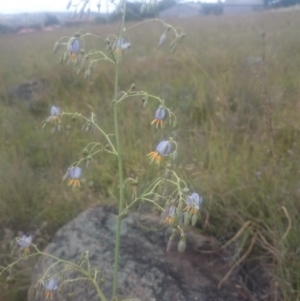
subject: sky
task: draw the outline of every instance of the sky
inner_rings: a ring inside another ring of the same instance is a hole
[[[0,0],[0,14],[14,14],[21,13],[42,12],[67,12],[66,6],[67,6],[69,0]],[[101,6],[101,12],[113,11],[115,6],[108,1],[101,0],[102,5]],[[98,0],[91,0],[91,11],[98,11],[97,6]],[[205,0],[205,2],[214,2],[218,0]],[[185,2],[192,1],[194,0],[182,0],[179,2]],[[78,3],[80,0],[73,0],[73,3]],[[70,10],[72,13],[75,9],[71,6]],[[120,1],[116,1],[117,3]],[[193,1],[199,1],[195,0]]]
[[[67,12],[66,7],[69,0],[0,0],[0,14],[13,14],[17,13],[36,12]],[[98,0],[92,0],[91,9],[93,11],[97,11],[97,6]],[[103,3],[101,11],[105,13],[107,8],[106,1],[100,1]],[[73,1],[74,3],[78,3],[78,0]],[[73,9],[71,6],[70,10],[72,13]]]

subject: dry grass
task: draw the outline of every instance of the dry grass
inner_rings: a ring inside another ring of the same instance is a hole
[[[299,17],[295,10],[279,13],[263,13],[238,16],[212,17],[171,21],[173,25],[183,27],[189,36],[172,57],[167,46],[157,53],[156,45],[163,28],[151,23],[133,31],[130,36],[132,51],[123,57],[120,87],[127,90],[133,81],[138,88],[165,98],[167,105],[177,113],[180,122],[175,133],[167,127],[159,134],[150,125],[156,104],[150,104],[148,110],[141,110],[140,103],[130,102],[123,104],[120,120],[126,176],[139,176],[143,186],[158,173],[157,168],[148,164],[146,156],[161,138],[175,134],[180,146],[177,168],[190,186],[204,196],[203,231],[224,243],[234,237],[232,266],[255,261],[271,268],[272,274],[269,287],[259,294],[267,300],[295,301],[300,299],[299,222],[299,184],[300,134],[299,103],[300,92],[299,71],[300,60]],[[66,121],[73,127],[67,137],[64,133],[52,136],[49,129],[41,131],[41,121],[46,118],[50,105],[56,105],[67,111],[79,111],[85,114],[95,111],[103,128],[109,132],[113,132],[112,114],[110,107],[113,91],[113,69],[107,64],[99,65],[88,82],[77,76],[73,66],[58,66],[58,57],[52,54],[52,46],[60,36],[73,34],[76,29],[63,29],[50,33],[38,33],[28,36],[0,36],[0,126],[1,130],[0,153],[0,229],[35,231],[46,221],[50,235],[84,209],[95,203],[117,202],[116,162],[106,154],[95,159],[85,175],[86,182],[80,191],[71,191],[60,181],[64,171],[76,159],[87,142],[101,138],[94,134],[83,134],[78,126]],[[43,78],[49,87],[33,115],[22,104],[10,106],[6,89],[33,78]],[[24,291],[13,293],[9,288],[27,288],[19,283],[24,280],[23,274],[16,286],[3,286],[10,297],[4,300],[24,300]],[[87,30],[105,37],[115,31],[117,25],[87,27]],[[241,231],[239,237],[234,236],[248,221],[252,224]],[[8,259],[4,248],[0,258]],[[89,47],[96,47],[96,42],[90,41]]]

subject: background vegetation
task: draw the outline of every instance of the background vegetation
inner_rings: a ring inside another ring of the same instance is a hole
[[[243,294],[250,300],[277,300],[294,301],[300,299],[299,221],[300,107],[300,41],[299,32],[300,20],[298,11],[278,11],[257,14],[173,20],[171,24],[183,27],[188,35],[175,54],[171,56],[168,43],[158,52],[156,47],[163,30],[158,24],[150,23],[134,30],[129,38],[133,48],[122,56],[120,89],[127,90],[134,81],[137,88],[162,97],[178,116],[179,124],[176,130],[166,127],[161,133],[161,137],[176,136],[180,149],[176,169],[204,199],[203,215],[200,226],[205,234],[214,237],[222,244],[232,238],[240,228],[250,221],[250,225],[234,243],[228,260],[233,264],[250,250],[250,255],[241,263],[245,267],[248,263],[255,268],[263,266],[267,271],[268,285],[263,287],[258,283],[243,286]],[[51,52],[55,41],[63,35],[72,35],[77,28],[24,36],[6,35],[0,37],[0,209],[0,235],[3,239],[0,254],[0,262],[10,261],[8,240],[23,231],[35,235],[35,242],[42,247],[50,240],[55,231],[85,209],[95,204],[117,203],[116,161],[108,155],[102,155],[93,160],[84,176],[85,180],[80,190],[70,190],[62,181],[62,177],[69,165],[77,159],[87,142],[102,139],[98,134],[82,132],[80,122],[64,121],[62,132],[51,135],[51,127],[41,130],[41,122],[48,116],[51,105],[58,106],[65,111],[75,111],[87,114],[94,110],[99,122],[109,132],[113,131],[111,103],[113,92],[113,68],[105,63],[97,66],[91,79],[84,81],[83,76],[77,76],[73,66],[59,66],[59,57]],[[158,173],[157,167],[150,165],[146,156],[159,141],[156,131],[150,124],[157,103],[150,103],[147,109],[141,109],[141,102],[130,101],[122,106],[121,130],[125,161],[125,176],[139,176],[141,188]],[[26,300],[29,270],[21,269],[14,282],[2,281],[0,301]],[[44,86],[40,95],[32,101],[11,99],[10,88],[33,79],[43,80]],[[106,37],[116,30],[118,24],[88,27],[87,31]],[[99,46],[90,41],[87,48]],[[249,248],[254,240],[254,248]]]

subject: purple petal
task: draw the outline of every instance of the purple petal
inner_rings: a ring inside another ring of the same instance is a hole
[[[69,169],[69,174],[70,178],[75,179],[79,179],[81,177],[82,173],[82,171],[80,167],[76,166],[77,167],[73,167]]]
[[[166,110],[160,106],[156,111],[155,114],[155,119],[159,120],[163,120],[166,116]]]
[[[172,146],[170,142],[165,140],[162,141],[157,145],[156,150],[160,155],[165,156],[169,155],[171,152]]]
[[[60,114],[60,109],[58,107],[52,106],[51,111],[51,116],[56,116]]]
[[[52,291],[57,289],[58,287],[58,282],[57,280],[52,278],[52,279],[49,280],[45,285],[45,289],[49,291]]]

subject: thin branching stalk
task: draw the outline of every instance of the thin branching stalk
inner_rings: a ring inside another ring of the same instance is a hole
[[[121,224],[122,218],[120,214],[122,213],[124,206],[124,191],[123,182],[124,184],[123,167],[122,154],[120,138],[119,134],[118,115],[118,106],[117,102],[118,96],[119,71],[119,61],[120,57],[116,57],[115,71],[114,94],[114,118],[115,134],[118,157],[118,165],[119,187],[119,208],[118,213],[116,234],[115,245],[115,249],[114,270],[113,279],[112,298],[115,298],[117,293],[118,275],[119,260],[120,246],[120,240]],[[125,18],[126,4],[125,0],[124,3],[121,22],[119,39],[122,40],[123,33],[124,29]]]

